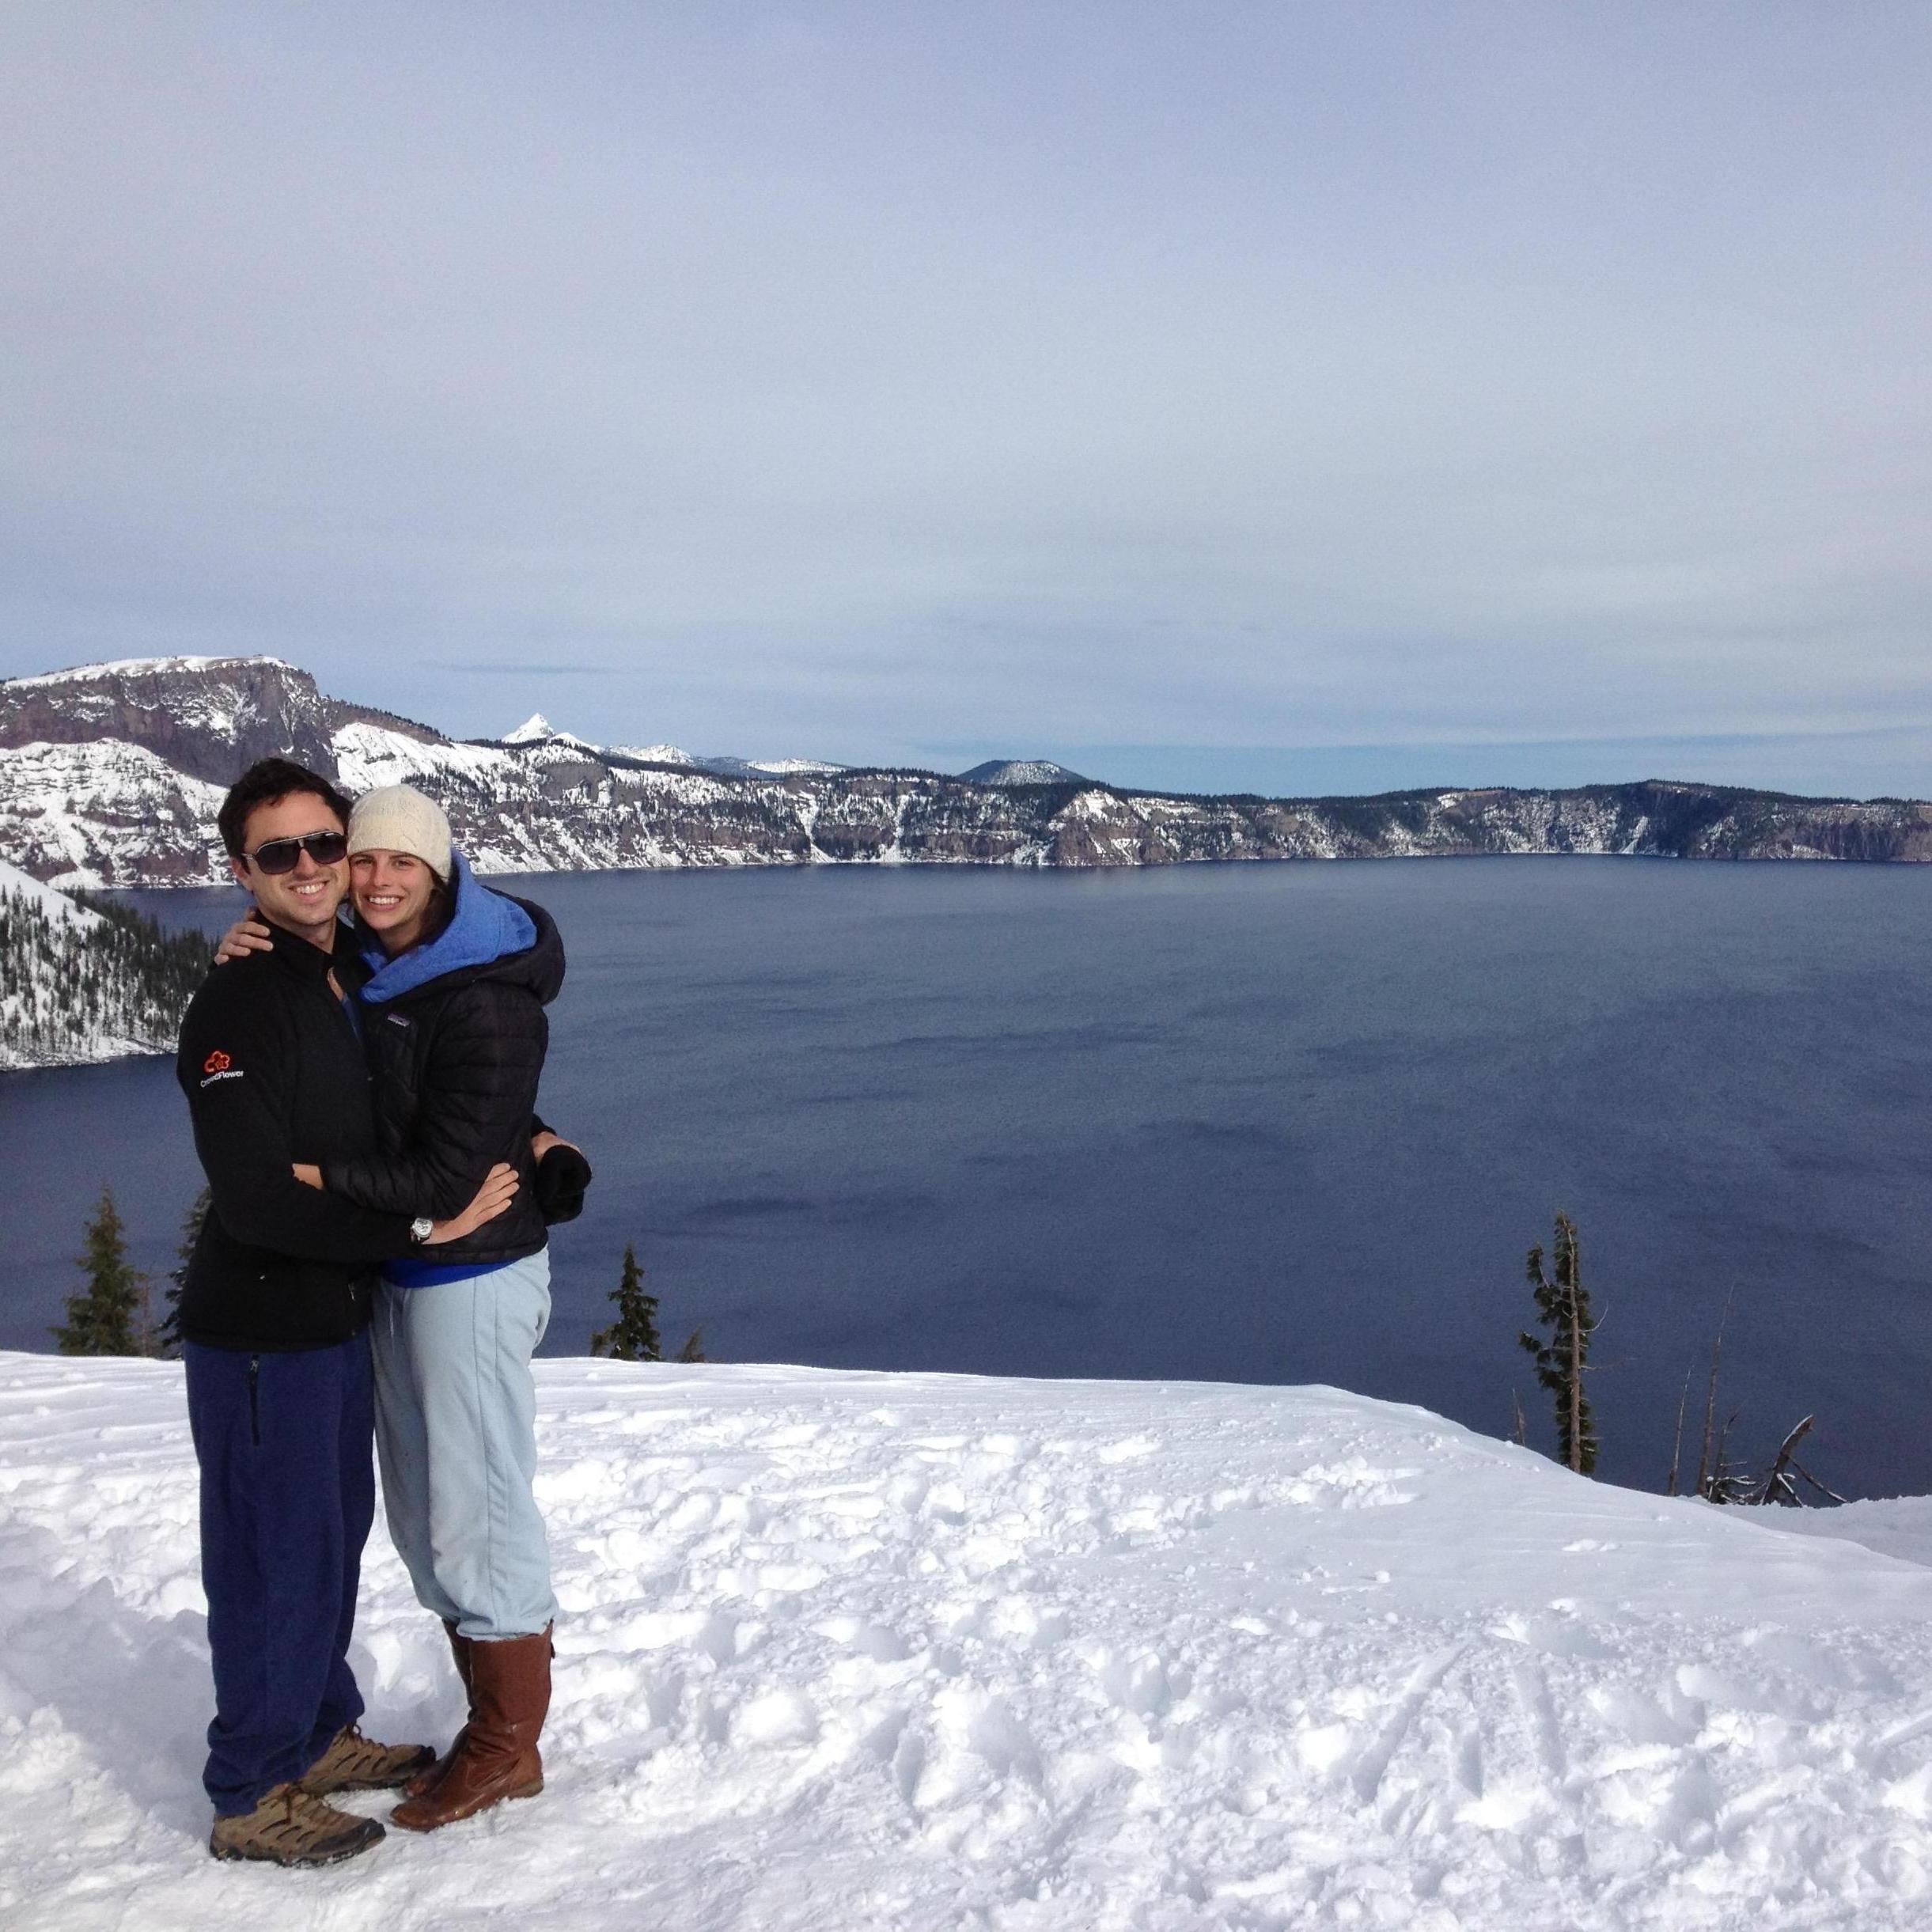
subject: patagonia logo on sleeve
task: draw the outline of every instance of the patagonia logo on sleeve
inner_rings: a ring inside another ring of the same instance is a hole
[[[203,1078],[199,1085],[204,1089],[220,1081],[243,1078],[243,1070],[233,1066],[231,1056],[226,1052],[218,1049],[210,1053],[203,1063]]]

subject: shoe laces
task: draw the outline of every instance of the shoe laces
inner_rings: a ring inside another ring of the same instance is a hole
[[[290,1824],[324,1831],[335,1828],[345,1821],[346,1815],[335,1809],[323,1798],[294,1783],[289,1786],[285,1801]]]

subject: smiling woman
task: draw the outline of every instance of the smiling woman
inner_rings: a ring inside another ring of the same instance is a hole
[[[548,1032],[544,1009],[562,985],[563,946],[547,914],[482,886],[453,848],[449,821],[436,802],[407,786],[367,793],[350,815],[347,843],[369,978],[354,995],[372,1075],[381,1153],[324,1165],[316,1179],[330,1194],[375,1210],[467,1192],[469,1173],[509,1160],[523,1183],[510,1212],[426,1262],[397,1258],[385,1264],[373,1329],[377,1441],[392,1533],[422,1603],[444,1622],[470,1702],[468,1723],[443,1759],[412,1781],[392,1821],[407,1830],[429,1831],[544,1788],[538,1744],[549,1701],[549,1627],[555,1612],[544,1522],[535,1501],[534,1387],[529,1363],[550,1319],[549,1259],[531,1133]]]
[[[357,852],[351,867],[355,907],[362,921],[392,953],[406,951],[446,924],[449,910],[449,889],[426,863],[409,853],[379,848]]]
[[[451,888],[452,841],[449,822],[440,806],[411,786],[399,785],[377,789],[365,795],[354,809],[351,866],[356,912],[388,955],[396,957],[438,935],[447,924],[454,907]]]

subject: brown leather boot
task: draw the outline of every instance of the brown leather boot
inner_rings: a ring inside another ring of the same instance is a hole
[[[412,1775],[402,1786],[407,1797],[416,1798],[434,1790],[449,1771],[469,1732],[467,1721],[448,1748],[430,1764]],[[468,1700],[472,1691],[471,1640],[460,1635],[457,1625],[445,1619],[444,1625],[450,1645],[456,1667]]]
[[[449,1769],[433,1790],[405,1800],[392,1814],[392,1822],[405,1829],[426,1832],[473,1815],[506,1799],[532,1797],[543,1790],[542,1764],[537,1745],[549,1704],[551,1644],[548,1627],[541,1633],[508,1638],[473,1641],[470,1646],[472,1717]]]

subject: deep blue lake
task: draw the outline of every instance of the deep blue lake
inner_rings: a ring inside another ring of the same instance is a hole
[[[570,950],[543,1104],[597,1166],[589,1208],[555,1238],[556,1313],[545,1352],[581,1353],[634,1241],[674,1345],[699,1324],[714,1358],[1046,1375],[1329,1383],[1426,1406],[1500,1436],[1520,1393],[1536,1445],[1550,1444],[1549,1407],[1513,1338],[1532,1315],[1523,1259],[1561,1206],[1580,1223],[1586,1279],[1605,1316],[1594,1389],[1608,1477],[1661,1488],[1686,1371],[1696,1415],[1714,1327],[1734,1293],[1722,1393],[1739,1450],[1760,1459],[1803,1413],[1819,1414],[1809,1466],[1847,1494],[1932,1491],[1932,868],[1527,858],[1202,866],[1107,873],[905,868],[563,875],[505,883],[551,908]],[[10,1203],[0,1346],[47,1347],[92,1199],[111,1182],[146,1267],[164,1271],[198,1177],[171,1066],[158,1060],[0,1078],[0,1144]],[[238,893],[131,894],[170,923],[225,924]]]

